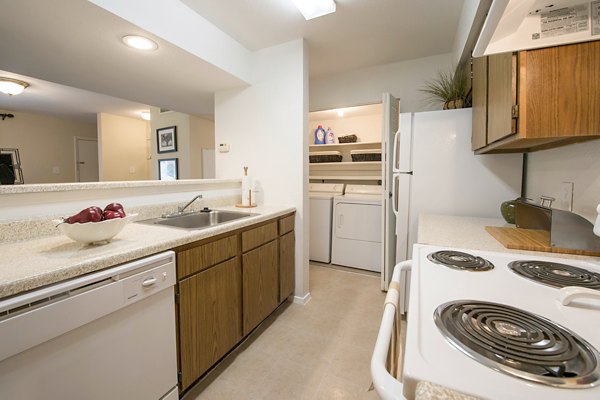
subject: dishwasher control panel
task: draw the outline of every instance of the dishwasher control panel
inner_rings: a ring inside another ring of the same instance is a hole
[[[171,286],[175,285],[176,279],[176,274],[175,263],[172,261],[123,279],[124,302],[129,303],[133,303]]]

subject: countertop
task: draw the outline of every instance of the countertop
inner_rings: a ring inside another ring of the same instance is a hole
[[[516,254],[522,254],[561,258],[576,259],[590,261],[600,261],[600,257],[582,256],[569,254],[542,252],[510,249],[506,248],[485,230],[485,226],[514,227],[514,225],[507,224],[503,219],[497,218],[484,218],[462,217],[442,215],[424,214],[419,216],[418,235],[417,243],[424,244],[452,247],[466,249],[499,252],[508,252]]]
[[[62,235],[28,240],[0,245],[0,299],[6,297],[116,265],[229,231],[244,227],[283,215],[295,211],[294,207],[284,206],[261,206],[251,209],[240,209],[230,205],[218,209],[249,212],[255,215],[213,227],[194,231],[154,225],[130,223],[109,243],[101,245],[81,245]]]

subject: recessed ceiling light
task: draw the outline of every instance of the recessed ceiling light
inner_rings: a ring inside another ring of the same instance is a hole
[[[150,39],[142,36],[132,35],[129,35],[122,37],[122,42],[128,46],[139,50],[150,51],[156,50],[158,48],[158,44]]]
[[[338,110],[337,113],[338,117],[343,117],[345,113],[344,112],[343,110]]]
[[[315,18],[332,13],[336,11],[336,5],[334,0],[293,0],[296,6],[307,20]]]
[[[9,95],[17,95],[23,92],[25,88],[29,87],[29,84],[26,82],[12,78],[0,77],[0,92]]]
[[[140,114],[142,119],[148,121],[152,120],[151,119],[151,115],[149,111],[142,111]]]

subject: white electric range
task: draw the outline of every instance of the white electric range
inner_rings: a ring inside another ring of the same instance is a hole
[[[484,399],[600,399],[600,300],[592,298],[600,294],[600,264],[559,258],[455,249],[416,244],[413,254],[404,366],[403,395],[410,400],[419,381],[428,381]],[[582,285],[589,289],[558,288],[564,286]],[[540,275],[547,279],[545,284],[531,279]],[[512,263],[518,260],[539,261],[543,263]],[[561,296],[567,301],[575,298],[569,305],[562,305]],[[468,266],[472,269],[461,270],[459,266]]]

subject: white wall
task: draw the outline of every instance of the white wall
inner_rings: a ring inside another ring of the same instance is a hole
[[[384,92],[389,92],[394,96],[401,99],[401,112],[411,112],[441,109],[441,105],[436,108],[429,105],[423,93],[418,90],[423,87],[425,81],[435,77],[438,71],[446,70],[452,66],[452,53],[438,55],[406,61],[381,65],[313,79],[310,82],[310,110],[314,111],[376,103],[380,103]]]
[[[308,197],[307,126],[308,100],[308,51],[304,40],[301,39],[258,51],[254,55],[252,86],[236,90],[223,91],[215,93],[215,139],[217,144],[226,143],[230,145],[229,153],[216,153],[216,178],[227,178],[242,177],[242,166],[248,166],[250,174],[260,181],[263,203],[292,205],[296,207],[296,283],[295,294],[298,302],[308,296]]]
[[[469,39],[477,13],[480,4],[480,0],[464,0],[454,42],[453,51],[453,63],[458,64],[461,60]]]
[[[567,208],[561,188],[563,182],[574,182],[574,192],[573,211],[592,221],[597,217],[596,208],[600,202],[600,140],[579,143],[553,149],[530,153],[529,155],[526,196],[538,200],[541,195],[548,195],[557,199],[553,206],[563,209]]]

